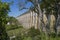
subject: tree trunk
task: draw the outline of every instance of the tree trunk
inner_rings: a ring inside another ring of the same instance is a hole
[[[41,5],[37,2],[40,0],[36,0],[38,12],[38,30],[39,28],[41,32],[42,30],[42,23],[41,25],[42,21],[41,23],[42,19],[42,12],[40,6]]]
[[[49,36],[50,32],[50,15],[51,14],[47,15],[47,22],[46,27],[46,31]]]

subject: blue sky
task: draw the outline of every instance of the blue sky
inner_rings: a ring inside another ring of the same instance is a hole
[[[10,11],[8,15],[11,16],[16,17],[29,10],[27,9],[23,9],[19,11],[19,9],[18,2],[23,3],[24,3],[24,5],[26,8],[30,8],[32,5],[32,3],[31,2],[27,2],[25,5],[25,2],[27,0],[13,0],[13,2],[15,2],[11,5],[10,6],[11,13]],[[11,2],[12,0],[2,0],[2,2]]]

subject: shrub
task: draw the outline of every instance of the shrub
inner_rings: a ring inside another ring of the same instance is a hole
[[[51,33],[50,36],[54,38],[56,37],[56,34],[55,33]]]
[[[58,37],[60,37],[60,31],[58,34]]]
[[[23,26],[13,25],[6,25],[6,29],[7,31],[12,30],[19,28],[23,28]]]
[[[28,34],[29,36],[34,37],[37,35],[40,35],[40,31],[39,30],[34,28],[35,27],[33,27],[29,29]]]

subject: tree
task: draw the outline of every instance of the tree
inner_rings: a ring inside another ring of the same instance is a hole
[[[47,17],[48,21],[47,25],[45,26],[48,27],[50,30],[50,24],[49,26],[50,20],[49,22],[50,18],[49,20],[49,15],[53,15],[52,14],[54,15],[56,20],[54,28],[56,34],[57,32],[56,26],[57,27],[56,25],[58,16],[59,13],[58,12],[59,10],[58,7],[59,9],[58,4],[60,1],[58,0],[42,0],[41,4],[39,5],[41,5],[41,9],[45,9],[46,13],[45,13]]]
[[[40,8],[40,0],[28,0],[33,3],[34,7],[32,7],[33,11],[37,13],[38,17],[37,15],[37,28],[42,30],[39,31],[43,30],[42,29],[41,25],[42,27],[42,21],[41,23],[42,19],[42,12]]]
[[[10,22],[11,24],[15,23],[13,24],[18,25],[18,20],[16,18],[12,17],[8,17],[9,20],[7,21]]]
[[[18,22],[18,20],[14,17],[7,17],[7,21],[8,19],[7,23],[6,28],[7,31],[19,28],[23,28],[22,24]]]
[[[9,4],[5,2],[1,2],[0,0],[0,40],[8,40],[8,36],[6,32],[5,26],[7,22],[6,18],[9,10]]]
[[[43,33],[42,25],[43,19],[43,14],[40,6],[40,2],[42,1],[38,0],[28,0],[34,4],[34,9],[33,7],[34,10],[33,11],[37,13],[37,28],[40,30],[41,34],[41,35],[42,36],[43,36],[42,32]],[[43,39],[41,36],[41,38],[43,40]]]

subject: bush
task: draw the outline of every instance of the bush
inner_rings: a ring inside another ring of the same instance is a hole
[[[38,35],[34,37],[34,40],[41,40],[41,37],[42,36]]]
[[[23,26],[13,25],[6,25],[6,29],[7,31],[12,30],[19,28],[23,28]]]
[[[58,37],[60,37],[60,31],[58,34]]]
[[[24,37],[24,39],[22,40],[32,40],[32,38],[30,37]]]
[[[39,30],[34,28],[33,26],[32,28],[30,28],[27,34],[31,37],[36,37],[34,36],[40,35],[40,31]]]
[[[54,38],[56,37],[56,33],[51,33],[50,36]]]

